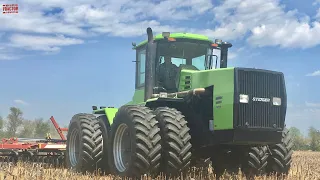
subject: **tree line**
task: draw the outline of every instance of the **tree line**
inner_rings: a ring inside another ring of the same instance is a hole
[[[56,130],[50,120],[51,119],[45,120],[42,118],[38,118],[31,120],[23,118],[23,114],[22,110],[16,107],[10,107],[10,111],[6,118],[1,116],[0,117],[0,138],[8,138],[12,137],[27,138],[42,138],[40,139],[46,138],[47,134],[50,133],[52,139],[53,138],[60,138],[60,137],[56,131]]]
[[[306,136],[302,134],[300,130],[296,127],[292,127],[290,128],[290,132],[293,138],[294,143],[293,148],[295,150],[299,150],[303,151],[307,150],[316,151],[320,151],[320,131],[315,128],[311,126],[308,130],[308,134]]]

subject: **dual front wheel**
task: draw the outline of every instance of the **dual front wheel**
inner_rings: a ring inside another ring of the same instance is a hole
[[[277,144],[266,146],[257,146],[240,148],[233,145],[233,149],[228,153],[225,151],[219,151],[213,155],[211,159],[213,168],[215,174],[219,177],[226,171],[229,173],[238,173],[239,167],[243,173],[250,179],[257,175],[273,175],[277,174],[279,176],[288,174],[291,166],[293,150],[292,151],[293,141],[292,137],[289,133],[288,129],[284,129],[282,136],[282,142]]]
[[[159,108],[152,112],[148,107],[140,106],[122,106],[118,111],[110,128],[107,121],[89,114],[76,114],[70,122],[67,145],[67,166],[80,172],[91,171],[99,169],[121,176],[136,177],[146,174],[156,175],[161,172],[173,176],[187,170],[190,163],[191,155],[191,147],[189,129],[183,115],[179,111],[169,108]]]

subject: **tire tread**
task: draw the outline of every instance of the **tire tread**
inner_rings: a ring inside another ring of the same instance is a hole
[[[282,136],[282,143],[276,144],[268,147],[270,148],[271,154],[269,157],[268,162],[268,172],[271,173],[283,174],[287,175],[288,174],[291,167],[292,157],[293,151],[292,146],[293,148],[293,140],[291,135],[290,134],[288,129],[284,129]]]
[[[115,117],[115,121],[116,120],[124,116],[129,116],[134,124],[134,128],[136,133],[135,137],[136,143],[135,150],[135,154],[133,155],[136,159],[131,168],[131,170],[125,173],[125,176],[138,177],[146,173],[154,174],[158,172],[158,167],[160,166],[161,148],[160,139],[161,141],[160,130],[158,126],[158,122],[156,121],[155,116],[149,108],[143,106],[131,105],[126,105],[119,108],[118,112]]]
[[[155,114],[160,125],[161,133],[163,154],[162,155],[161,171],[169,175],[173,175],[174,176],[181,172],[188,170],[190,165],[192,152],[191,154],[192,145],[190,141],[192,136],[189,133],[189,128],[185,119],[184,115],[176,109],[172,108],[164,107],[160,107],[155,110]]]
[[[91,172],[100,168],[101,160],[102,162],[103,152],[102,154],[103,149],[102,144],[103,146],[102,132],[100,128],[99,122],[93,114],[80,113],[73,116],[71,123],[75,121],[79,121],[80,125],[80,129],[82,136],[79,138],[81,138],[83,143],[83,148],[79,150],[84,152],[82,157],[80,157],[79,161],[83,161],[82,165],[80,169],[77,169],[77,171],[85,172],[87,171]]]

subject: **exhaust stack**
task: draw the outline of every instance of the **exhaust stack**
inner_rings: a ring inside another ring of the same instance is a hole
[[[221,47],[220,56],[220,68],[227,68],[228,56],[228,50],[231,46],[232,48],[232,44],[227,42],[222,42],[220,46]]]
[[[151,98],[151,97],[153,93],[153,89],[155,85],[155,61],[157,44],[155,43],[154,42],[153,33],[151,28],[149,26],[147,29],[148,42],[146,47],[146,51],[145,78],[145,84],[144,101],[146,101]]]

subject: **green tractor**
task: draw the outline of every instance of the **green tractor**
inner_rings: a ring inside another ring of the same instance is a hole
[[[217,39],[213,41],[202,35],[186,33],[173,33],[165,32],[154,37],[151,28],[147,28],[148,39],[137,45],[133,43],[133,48],[136,52],[136,59],[135,90],[132,101],[118,108],[93,106],[93,114],[81,113],[74,115],[69,125],[66,154],[67,166],[79,172],[93,171],[100,169],[107,173],[129,177],[139,177],[146,174],[155,175],[162,173],[173,176],[188,172],[191,167],[201,165],[207,168],[210,161],[214,172],[218,177],[226,171],[231,172],[236,172],[240,169],[247,175],[256,175],[262,173],[270,173],[287,174],[290,168],[293,142],[285,126],[287,99],[284,75],[280,72],[259,69],[227,67],[228,57],[228,49],[233,45]],[[171,57],[173,63],[177,65],[176,74],[170,77],[175,79],[175,89],[165,88],[157,69],[167,56]],[[220,51],[219,58],[213,51]]]

